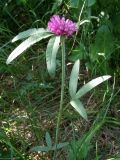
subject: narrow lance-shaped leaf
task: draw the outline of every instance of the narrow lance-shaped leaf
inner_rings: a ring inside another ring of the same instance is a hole
[[[41,152],[39,151],[44,152],[48,152],[50,150],[49,147],[43,146],[35,146],[37,147],[33,147],[30,151],[35,152]]]
[[[69,84],[69,93],[72,98],[74,98],[76,94],[77,88],[78,79],[79,71],[80,62],[81,61],[77,60],[74,65],[71,72]]]
[[[54,77],[55,76],[56,64],[56,57],[59,47],[60,40],[60,36],[54,36],[56,37],[52,37],[49,41],[47,47],[46,54],[46,58],[47,68],[49,73],[51,77]]]
[[[51,148],[52,147],[52,143],[50,135],[47,131],[46,133],[46,137],[45,135],[46,142],[48,147]]]
[[[6,64],[9,64],[11,62],[22,53],[28,48],[37,42],[52,35],[51,33],[45,32],[46,33],[37,34],[39,35],[34,35],[30,37],[23,42],[14,50],[13,51],[9,56],[6,62]]]
[[[82,87],[76,94],[75,98],[78,98],[76,99],[80,98],[92,89],[101,83],[109,79],[111,76],[107,75],[106,76],[102,76],[94,79],[89,82]]]
[[[58,146],[54,145],[52,148],[52,150],[53,150],[57,149],[55,148],[60,149],[69,145],[69,143],[67,142],[63,142],[65,143],[60,143],[56,145]]]
[[[18,40],[19,40],[30,37],[30,36],[41,33],[45,32],[47,31],[43,28],[37,28],[39,29],[33,28],[31,28],[33,29],[29,29],[25,31],[21,32],[16,36],[12,39],[12,42],[14,42]]]
[[[45,146],[38,146],[34,147],[29,151],[36,152],[41,152],[39,151],[44,152],[48,152],[54,150],[55,150],[57,149],[55,148],[60,149],[69,145],[69,143],[67,142],[63,142],[65,143],[60,143],[56,145],[58,146],[55,145],[50,148],[51,147]]]
[[[85,109],[83,105],[79,100],[80,99],[75,99],[70,102],[70,103],[81,116],[86,120],[87,120],[87,114]]]

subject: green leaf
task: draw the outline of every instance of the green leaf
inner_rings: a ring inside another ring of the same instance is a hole
[[[19,5],[24,4],[22,5],[26,5],[28,0],[16,0],[16,3]]]
[[[46,32],[47,31],[43,28],[38,28],[40,29],[32,28],[34,29],[29,29],[26,31],[20,33],[12,39],[12,42],[16,42],[15,41],[23,39],[31,36],[37,34]]]
[[[70,0],[70,3],[71,7],[76,8],[78,7],[79,1],[80,0]]]
[[[86,120],[87,120],[87,114],[85,109],[83,105],[79,100],[80,99],[75,99],[71,101],[70,102],[70,103],[81,116]]]
[[[52,13],[61,5],[63,0],[55,0],[55,4],[54,2],[52,9]]]
[[[47,152],[49,151],[49,147],[41,146],[35,146],[37,147],[33,147],[30,151],[35,152],[40,152],[38,151]]]
[[[50,147],[46,146],[48,147],[44,146],[38,146],[34,147],[29,151],[36,152],[40,152],[38,151],[44,152],[48,152],[52,150],[55,150],[56,149],[56,145],[52,147]],[[65,143],[61,143],[57,144],[57,149],[60,149],[67,146],[68,145],[70,144],[67,142],[63,142]]]
[[[90,7],[96,3],[96,0],[87,0],[88,6],[89,7]]]
[[[47,68],[49,73],[51,77],[54,77],[55,76],[56,64],[56,57],[59,47],[60,40],[60,36],[54,36],[56,37],[52,37],[49,41],[47,47],[46,54],[46,58]]]
[[[13,51],[9,56],[6,62],[6,64],[9,64],[11,62],[22,53],[28,48],[37,42],[48,37],[52,35],[51,33],[47,32],[43,33],[42,33],[35,35],[34,35],[30,37],[23,42],[14,50]]]
[[[114,38],[112,34],[112,33],[107,25],[103,25],[101,26],[100,26],[96,34],[95,38],[95,42],[91,45],[90,50],[90,58],[92,62],[97,61],[99,58],[101,56],[106,57],[104,58],[108,60],[110,57],[110,56],[114,49]]]
[[[79,46],[77,46],[74,50],[73,48],[72,52],[69,57],[69,60],[74,61],[78,60],[76,59],[84,60],[82,59],[86,60],[87,58],[86,49],[85,51],[85,46],[81,43],[80,42]]]
[[[46,137],[45,135],[46,142],[48,147],[51,148],[52,147],[52,143],[50,135],[47,131],[46,133]]]
[[[70,146],[70,152],[68,154],[70,157],[67,159],[72,160],[78,160],[78,159],[82,160],[87,158],[87,155],[89,155],[89,152],[91,148],[92,147],[90,141],[91,143],[92,138],[95,136],[97,131],[99,131],[105,122],[102,120],[100,118],[98,122],[98,119],[96,122],[96,120],[94,121],[92,126],[91,126],[90,130],[89,130],[84,134],[83,135],[81,138],[76,141],[71,142],[69,146]],[[101,118],[100,113],[98,117]],[[102,115],[104,118],[103,114]]]
[[[57,149],[55,148],[60,149],[67,146],[68,145],[70,144],[67,142],[63,142],[65,143],[61,143],[57,144],[57,148],[56,145],[52,147],[52,151],[53,150]]]
[[[76,94],[77,88],[78,78],[79,72],[80,62],[81,61],[77,60],[74,65],[71,72],[69,84],[69,93],[72,98],[74,98]]]
[[[112,77],[108,75],[105,76],[102,76],[94,79],[89,82],[82,87],[76,94],[75,98],[77,99],[80,98],[92,89],[94,88],[101,83],[109,79],[110,78]]]

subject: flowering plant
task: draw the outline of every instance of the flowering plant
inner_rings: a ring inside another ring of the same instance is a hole
[[[6,62],[7,64],[11,63],[11,62],[28,48],[41,40],[46,38],[51,37],[48,43],[46,51],[46,62],[48,71],[51,77],[54,78],[56,69],[56,56],[61,45],[62,58],[62,62],[61,87],[61,93],[60,106],[58,114],[58,118],[57,122],[56,133],[55,147],[52,147],[56,150],[57,149],[58,139],[59,128],[63,107],[64,96],[65,80],[65,66],[66,68],[65,59],[65,39],[73,35],[78,29],[77,24],[68,19],[63,18],[65,17],[61,17],[58,15],[54,15],[50,20],[48,23],[48,27],[47,29],[41,28],[35,29],[37,28],[30,29],[26,31],[20,33],[15,37],[13,38],[12,42],[23,39],[26,39],[10,54]],[[79,72],[80,62],[81,61],[77,60],[74,65],[70,76],[69,87],[69,93],[71,98],[70,103],[81,116],[86,120],[87,120],[87,114],[85,109],[83,105],[79,99],[89,91],[93,88],[97,86],[97,85],[110,78],[110,76],[104,76],[94,79],[86,84],[81,88],[77,91],[77,87]]]

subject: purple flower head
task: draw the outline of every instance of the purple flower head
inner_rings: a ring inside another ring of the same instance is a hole
[[[64,17],[60,17],[59,15],[54,15],[50,20],[48,23],[48,26],[49,30],[57,35],[61,35],[70,36],[75,32],[77,31],[76,23],[75,23],[68,19],[66,21]]]

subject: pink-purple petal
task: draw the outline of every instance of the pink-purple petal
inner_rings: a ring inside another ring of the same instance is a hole
[[[51,17],[49,22],[48,23],[48,27],[50,31],[57,35],[71,36],[73,33],[77,31],[76,23],[75,23],[68,19],[66,21],[64,17],[60,17],[59,15],[53,15],[55,16]]]

